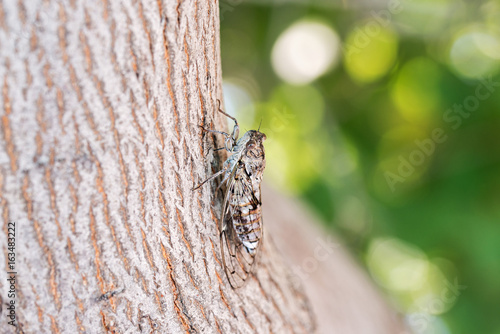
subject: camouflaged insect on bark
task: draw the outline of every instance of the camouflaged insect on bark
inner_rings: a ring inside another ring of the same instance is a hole
[[[261,193],[260,186],[265,166],[265,152],[263,143],[267,136],[258,130],[251,130],[247,132],[238,140],[239,127],[236,119],[224,113],[219,107],[219,111],[230,118],[236,123],[231,135],[227,133],[203,128],[204,131],[225,135],[225,149],[232,154],[225,162],[222,169],[198,185],[194,189],[201,187],[206,182],[212,180],[218,176],[223,175],[221,185],[226,184],[223,207],[219,224],[220,228],[221,255],[225,271],[232,288],[242,287],[253,268],[263,239],[263,224],[261,206]]]

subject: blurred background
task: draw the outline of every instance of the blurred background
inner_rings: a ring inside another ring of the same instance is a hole
[[[405,315],[406,321],[415,333],[500,333],[500,74],[500,1],[402,0],[385,1],[281,0],[220,0],[221,39],[225,105],[227,111],[237,117],[243,130],[260,128],[267,136],[265,182],[276,189],[303,199],[332,231],[341,237],[396,308]]]

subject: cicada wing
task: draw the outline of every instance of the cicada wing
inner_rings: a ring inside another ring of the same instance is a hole
[[[249,260],[241,258],[242,250],[243,247],[241,243],[237,244],[231,230],[225,230],[221,232],[221,249],[223,266],[227,277],[230,284],[234,289],[242,287],[245,283],[251,271],[251,264],[250,266],[245,263]]]
[[[234,288],[238,288],[244,285],[253,269],[260,246],[251,252],[245,247],[239,239],[233,226],[234,211],[229,203],[233,203],[233,196],[241,196],[248,191],[249,186],[251,190],[251,183],[246,179],[234,179],[237,167],[232,173],[227,186],[221,221],[222,227],[220,237],[222,261],[227,276],[230,284]],[[255,196],[252,196],[252,202],[253,204]],[[255,203],[255,205],[260,205],[260,203]]]

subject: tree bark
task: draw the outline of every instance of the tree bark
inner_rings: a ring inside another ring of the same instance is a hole
[[[301,289],[291,282],[287,269],[270,243],[266,241],[255,275],[242,289],[232,290],[221,267],[217,221],[220,214],[221,198],[213,184],[193,193],[191,187],[219,169],[225,157],[208,150],[214,143],[214,136],[203,134],[198,125],[225,128],[226,121],[216,111],[217,99],[222,99],[219,41],[219,11],[217,1],[85,1],[21,0],[0,2],[0,104],[1,108],[0,177],[0,210],[2,225],[0,240],[5,256],[1,258],[0,284],[3,309],[0,327],[2,332],[52,333],[129,333],[138,332],[179,333],[186,332],[209,333],[311,333],[315,328],[308,302]],[[14,222],[16,227],[14,268],[17,273],[15,306],[17,328],[7,325],[7,272],[11,271],[7,238],[9,224]]]
[[[318,237],[326,235],[311,224],[314,220],[294,202],[268,190],[263,195],[266,236],[255,274],[243,288],[232,290],[221,266],[217,222],[220,214],[222,197],[212,182],[194,193],[191,187],[219,169],[226,156],[223,152],[214,153],[210,148],[224,143],[215,136],[201,133],[199,124],[224,130],[227,121],[216,111],[217,99],[222,99],[219,41],[219,10],[217,1],[86,1],[20,0],[0,2],[0,242],[4,255],[0,260],[0,333],[152,333],[312,333],[316,326],[313,308],[318,316],[319,330],[325,333],[403,333],[404,328],[362,273],[339,246],[300,282],[290,268],[310,263],[318,244]],[[8,324],[12,300],[15,304],[15,327]],[[274,239],[289,263],[283,261],[274,246]],[[302,292],[303,283],[312,298],[313,306]],[[14,224],[16,233],[14,238],[9,238]],[[15,285],[6,280],[12,276],[16,278]]]

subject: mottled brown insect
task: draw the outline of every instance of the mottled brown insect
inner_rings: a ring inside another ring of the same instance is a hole
[[[263,143],[267,136],[257,130],[251,130],[247,132],[238,141],[239,128],[237,120],[220,109],[220,100],[219,105],[219,111],[234,121],[235,125],[231,134],[223,132],[201,128],[205,131],[225,135],[225,146],[219,149],[225,149],[232,154],[224,163],[222,169],[195,187],[197,189],[207,182],[223,174],[223,179],[218,189],[225,183],[226,187],[224,195],[223,208],[219,222],[221,250],[223,265],[229,281],[233,288],[242,287],[252,270],[262,242],[263,234],[263,224],[261,208],[261,191],[260,186],[265,166],[265,153]]]

